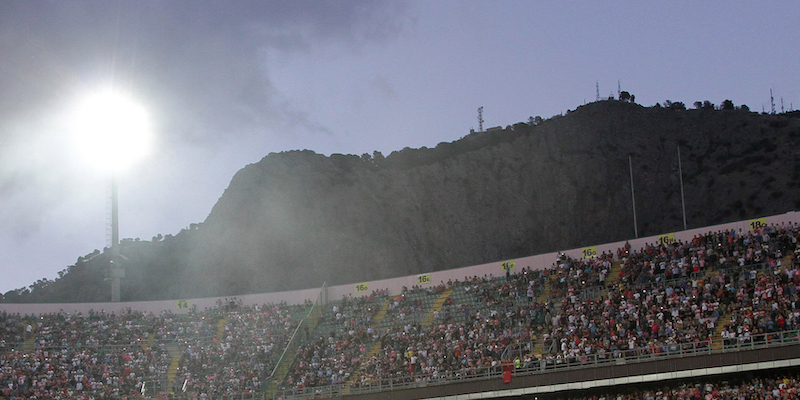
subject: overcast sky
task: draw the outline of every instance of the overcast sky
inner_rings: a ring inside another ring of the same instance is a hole
[[[595,100],[597,83],[601,96],[616,95],[618,86],[634,94],[638,103],[649,106],[657,102],[709,100],[717,104],[727,99],[757,111],[770,108],[769,93],[773,88],[778,106],[800,108],[800,28],[800,1],[571,2],[567,1],[233,1],[0,1],[0,292],[27,286],[41,278],[53,279],[79,257],[108,245],[109,177],[88,164],[67,133],[69,109],[86,93],[110,84],[132,94],[149,111],[157,140],[152,155],[120,173],[120,236],[148,240],[158,234],[175,234],[192,223],[203,222],[236,171],[272,152],[307,149],[323,154],[384,153],[457,140],[477,127],[477,108],[484,106],[484,127],[511,125],[537,115],[546,118]]]

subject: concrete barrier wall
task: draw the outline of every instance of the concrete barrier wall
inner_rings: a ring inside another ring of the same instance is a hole
[[[367,294],[377,289],[387,288],[392,295],[399,294],[403,286],[410,288],[414,285],[428,286],[451,280],[462,280],[467,276],[501,276],[505,274],[504,264],[513,265],[513,271],[517,271],[523,268],[538,270],[552,267],[556,261],[559,253],[563,253],[573,258],[578,259],[598,254],[611,253],[616,257],[617,250],[625,246],[626,242],[630,244],[632,250],[637,251],[644,248],[648,244],[657,243],[661,240],[679,240],[684,242],[691,241],[696,235],[703,235],[713,232],[731,230],[747,232],[759,227],[771,225],[779,226],[783,225],[791,225],[800,223],[800,213],[794,211],[789,213],[755,219],[717,225],[616,242],[596,245],[573,249],[508,260],[501,260],[490,263],[468,267],[449,270],[432,272],[416,275],[375,281],[333,286],[328,289],[328,299],[337,300],[345,296],[358,296]]]
[[[223,297],[140,302],[74,303],[40,304],[0,304],[0,312],[27,314],[41,314],[62,312],[87,314],[90,310],[120,313],[128,309],[157,313],[164,311],[184,313],[193,308],[201,311],[226,301],[233,299],[244,304],[261,304],[285,302],[289,304],[300,304],[307,300],[315,301],[321,293],[320,288],[291,291]],[[357,297],[371,294],[374,290],[387,289],[390,295],[399,294],[404,286],[410,288],[415,285],[426,287],[474,276],[501,276],[505,274],[504,266],[512,267],[512,272],[527,268],[534,270],[539,270],[552,267],[557,259],[559,252],[554,252],[509,260],[504,260],[473,266],[368,282],[357,282],[329,287],[326,291],[327,300],[338,300],[345,296]],[[561,251],[574,259],[589,258],[605,252],[615,255],[618,249],[629,243],[633,251],[638,251],[647,245],[669,240],[689,241],[696,236],[719,231],[732,230],[745,232],[765,226],[795,225],[800,223],[800,212],[791,212],[784,214],[652,236]]]
[[[283,302],[290,304],[300,304],[307,300],[315,301],[321,292],[319,288],[292,291],[209,298],[156,301],[126,302],[78,303],[9,304],[0,304],[0,312],[4,312],[25,315],[34,315],[64,312],[74,314],[81,313],[86,316],[90,310],[119,313],[131,309],[148,313],[152,312],[156,314],[166,311],[178,314],[189,312],[192,308],[202,311],[208,308],[212,308],[221,302],[235,301],[247,305],[258,305]]]

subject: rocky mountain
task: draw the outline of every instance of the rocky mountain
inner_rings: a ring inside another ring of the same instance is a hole
[[[639,236],[682,230],[683,224],[677,157],[680,148],[688,227],[697,227],[800,209],[800,156],[796,145],[800,137],[800,112],[773,115],[759,114],[740,109],[646,107],[626,101],[609,100],[587,104],[563,115],[468,135],[451,143],[441,143],[434,148],[404,149],[387,155],[322,155],[306,150],[271,154],[239,171],[203,223],[158,241],[124,241],[122,251],[128,258],[122,290],[123,300],[201,297],[285,290],[355,282],[447,269],[634,237],[630,170],[633,176]],[[25,293],[6,293],[6,301],[105,301],[108,297],[102,275],[108,261],[100,255],[72,266],[64,276]],[[98,290],[72,291],[65,289],[78,282]]]

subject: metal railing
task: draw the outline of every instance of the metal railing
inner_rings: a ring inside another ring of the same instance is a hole
[[[733,339],[724,344],[720,350],[712,350],[712,341],[708,340],[690,343],[679,343],[635,348],[603,353],[583,355],[569,358],[553,357],[531,361],[521,361],[519,368],[515,368],[514,375],[521,376],[578,369],[596,368],[612,364],[616,365],[646,362],[675,358],[732,352],[755,349],[800,344],[800,330],[792,330],[753,335],[748,339]],[[495,366],[480,368],[467,368],[435,374],[405,374],[387,378],[373,379],[348,385],[335,385],[297,389],[279,390],[272,398],[291,400],[340,396],[346,394],[374,393],[435,385],[455,384],[462,382],[500,378],[502,374],[502,366],[499,361]]]

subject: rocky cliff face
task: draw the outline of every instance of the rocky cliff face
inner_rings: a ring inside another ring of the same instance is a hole
[[[765,115],[735,110],[670,110],[614,101],[591,103],[533,126],[523,123],[501,130],[471,134],[452,143],[442,143],[432,149],[405,149],[386,156],[320,155],[308,150],[272,154],[240,170],[200,228],[187,230],[156,243],[145,242],[123,243],[123,251],[129,258],[122,293],[124,300],[137,300],[231,295],[351,283],[458,267],[626,239],[634,237],[629,161],[633,168],[638,234],[644,236],[683,229],[677,149],[681,151],[688,224],[690,228],[790,211],[800,208],[800,153],[796,150],[800,132],[800,113]],[[100,301],[108,298],[102,277],[107,264],[99,257],[71,268],[65,277],[29,296],[32,301]]]
[[[189,263],[194,276],[203,276],[203,288],[220,284],[244,292],[270,291],[377,279],[469,265],[634,237],[628,156],[632,164],[639,232],[640,236],[683,229],[678,171],[678,145],[681,149],[689,227],[693,227],[787,211],[800,206],[796,183],[800,162],[793,145],[800,132],[797,119],[735,111],[675,111],[610,101],[590,104],[535,126],[519,124],[501,131],[474,134],[433,149],[408,149],[380,158],[334,155],[329,158],[306,150],[272,154],[238,172],[196,236]]]

